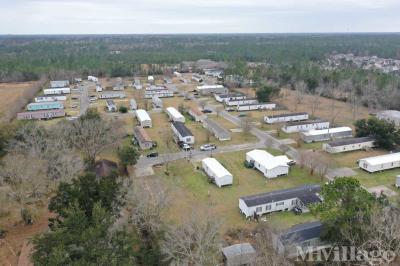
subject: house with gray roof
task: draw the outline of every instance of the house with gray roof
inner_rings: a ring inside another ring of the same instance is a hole
[[[230,140],[231,138],[231,133],[226,129],[220,125],[215,121],[209,118],[205,118],[202,122],[203,122],[203,126],[213,134],[219,141],[223,141]]]
[[[322,147],[324,151],[328,152],[329,153],[337,153],[350,151],[361,150],[365,150],[370,149],[374,147],[375,139],[370,137],[362,137],[358,138],[353,138],[345,139],[334,141],[328,143],[324,143]]]
[[[178,142],[182,142],[188,144],[193,144],[195,143],[195,139],[194,136],[190,130],[186,127],[184,123],[180,122],[172,122],[171,125],[174,135],[174,139]]]
[[[256,252],[252,245],[249,243],[239,243],[241,244],[237,244],[225,247],[221,249],[223,257],[224,265],[227,266],[235,266],[250,265],[254,265],[256,258]]]

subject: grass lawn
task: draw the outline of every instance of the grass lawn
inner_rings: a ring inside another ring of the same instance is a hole
[[[198,208],[205,209],[220,218],[223,222],[223,231],[233,228],[241,227],[244,228],[253,228],[257,223],[248,221],[239,213],[238,206],[238,201],[239,197],[259,193],[289,188],[305,184],[313,184],[321,182],[320,178],[315,176],[313,177],[309,176],[308,172],[295,166],[291,170],[289,175],[284,177],[268,180],[259,172],[253,169],[247,169],[242,165],[245,158],[245,151],[220,154],[214,156],[234,175],[234,181],[232,186],[221,188],[209,183],[206,175],[196,168],[201,163],[192,163],[182,160],[169,164],[170,175],[166,176],[163,172],[164,168],[160,168],[156,169],[156,174],[164,180],[170,190],[172,202],[167,214],[167,218],[178,223],[182,219]],[[278,228],[284,227],[288,227],[297,223],[313,220],[313,216],[307,215],[296,216],[290,213],[278,213],[267,216],[267,221],[271,221],[272,225]],[[276,150],[270,152],[277,154]],[[280,222],[283,218],[285,222]]]

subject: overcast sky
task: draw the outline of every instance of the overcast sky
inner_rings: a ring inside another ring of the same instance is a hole
[[[0,0],[0,34],[63,34],[150,33],[257,33],[304,32],[400,32],[400,0],[249,0]]]

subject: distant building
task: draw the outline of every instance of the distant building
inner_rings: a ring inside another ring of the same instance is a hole
[[[151,149],[153,146],[153,142],[145,130],[145,129],[139,126],[136,126],[134,129],[134,136],[139,146],[142,150]]]
[[[230,106],[234,107],[239,105],[243,106],[257,104],[260,102],[256,99],[258,98],[249,98],[247,97],[243,99],[233,99],[227,100],[224,102],[226,106]]]
[[[300,121],[309,119],[309,117],[308,113],[304,112],[300,112],[302,113],[293,113],[281,114],[277,115],[265,116],[264,119],[267,124],[280,123],[285,122]]]
[[[236,110],[240,112],[241,111],[246,111],[263,110],[271,110],[276,108],[276,104],[274,103],[258,103],[248,104],[244,103],[246,104],[239,104],[236,106]]]
[[[113,100],[106,100],[106,104],[108,112],[115,112],[117,111],[117,107],[114,102]]]
[[[221,103],[228,102],[226,101],[241,100],[246,99],[247,96],[242,93],[231,93],[229,94],[215,94],[214,96],[217,101]]]
[[[137,104],[136,100],[132,98],[131,100],[130,98],[130,109],[132,110],[136,110],[137,108]]]
[[[71,91],[69,87],[64,87],[60,88],[54,88],[44,89],[43,91],[44,95],[53,95],[70,94],[71,92]]]
[[[163,103],[162,99],[161,99],[157,96],[153,96],[152,99],[152,104],[153,108],[157,109],[158,108],[163,108]]]
[[[118,98],[123,99],[121,98],[126,98],[126,94],[124,92],[112,91],[104,91],[103,93],[99,94],[99,98],[104,99],[111,99]]]
[[[52,110],[45,110],[35,111],[25,112],[21,112],[17,114],[17,119],[20,120],[38,120],[45,119],[43,120],[50,119],[60,117],[64,117],[66,114],[64,109],[56,109]]]
[[[394,110],[386,110],[377,113],[377,118],[381,120],[385,120],[385,121],[393,123],[397,126],[399,127],[400,125],[400,111]]]
[[[266,151],[262,150],[257,150],[257,149],[246,153],[246,160],[249,165],[252,165],[261,172],[262,172],[265,177],[270,178],[275,178],[279,176],[286,175],[289,173],[289,164],[292,161],[284,155],[280,156],[274,156]]]
[[[50,87],[53,88],[61,88],[68,87],[70,84],[68,80],[59,80],[55,81],[50,81]]]
[[[27,105],[27,110],[30,111],[46,110],[57,109],[63,109],[64,107],[63,103],[58,101],[53,101],[49,102],[43,102],[31,103]]]
[[[147,79],[150,84],[154,83],[155,80],[153,76],[148,76],[148,79]]]
[[[196,107],[191,107],[188,113],[189,113],[189,114],[196,122],[200,122],[207,118],[207,115],[200,111],[200,109]]]
[[[222,85],[203,85],[201,86],[197,86],[197,88],[196,90],[202,95],[219,94],[227,94],[229,90]]]
[[[176,122],[180,122],[185,123],[185,118],[176,108],[172,107],[167,107],[165,111],[169,117],[170,121]]]
[[[65,96],[45,96],[41,97],[37,97],[34,99],[36,103],[43,102],[60,101],[66,101],[67,99],[67,97]]]
[[[202,83],[203,81],[203,77],[201,75],[197,74],[193,74],[192,76],[192,80],[196,81],[197,82]]]
[[[350,151],[359,150],[365,150],[373,148],[375,146],[374,144],[375,140],[373,138],[367,137],[363,137],[359,138],[352,138],[335,141],[327,143],[324,143],[322,149],[329,153],[337,153]]]
[[[136,117],[141,126],[141,127],[145,128],[146,127],[152,127],[152,121],[149,115],[145,110],[139,109],[134,113],[136,113]]]
[[[96,84],[99,80],[97,77],[93,76],[88,76],[88,81],[96,82]]]
[[[236,244],[226,247],[222,248],[221,252],[222,251],[224,263],[225,266],[234,266],[255,265],[256,259],[256,251],[251,244],[247,243],[239,243],[241,244]]]

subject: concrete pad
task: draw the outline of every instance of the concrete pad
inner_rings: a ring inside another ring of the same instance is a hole
[[[367,189],[370,193],[377,195],[375,196],[380,196],[382,194],[387,195],[385,196],[391,197],[396,196],[398,193],[394,191],[383,185],[379,185],[379,186],[372,187]]]
[[[329,169],[326,175],[327,178],[330,179],[334,179],[338,177],[348,177],[355,176],[357,173],[353,170],[350,168],[337,168],[333,169]]]
[[[139,167],[135,169],[135,176],[137,177],[141,177],[154,175],[154,171],[152,167]]]

